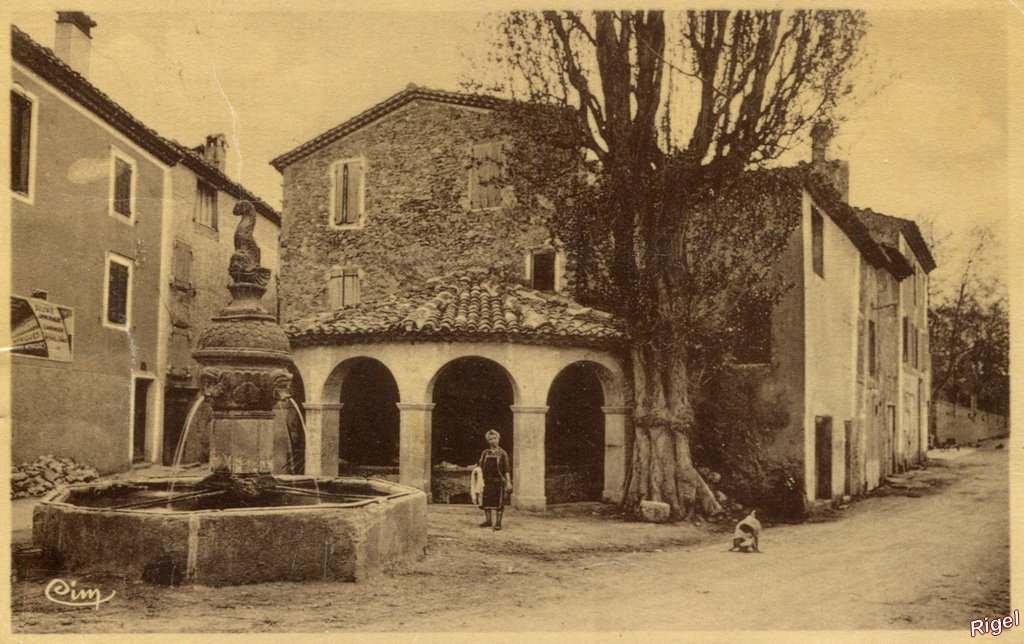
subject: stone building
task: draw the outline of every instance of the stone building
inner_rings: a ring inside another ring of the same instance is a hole
[[[253,200],[264,217],[276,225],[280,217],[202,156],[155,133],[88,80],[94,22],[82,12],[58,12],[55,53],[12,27],[11,142],[11,361],[12,455],[14,462],[29,461],[42,454],[69,456],[105,472],[128,468],[133,461],[159,461],[167,450],[164,427],[173,392],[191,378],[187,347],[180,343],[224,303],[231,233],[200,230],[193,220],[197,211],[197,186],[204,185],[222,212],[228,212],[237,197]],[[265,226],[265,265],[276,267],[276,226]]]
[[[507,147],[523,144],[496,99],[410,87],[271,161],[284,177],[280,295],[306,399],[306,472],[331,474],[360,466],[434,493],[435,498],[451,498],[445,485],[446,471],[464,480],[484,445],[483,431],[497,427],[512,457],[515,506],[535,509],[572,498],[620,500],[626,461],[626,392],[621,355],[624,335],[609,315],[580,306],[564,295],[571,265],[544,223],[546,215],[499,181]]]

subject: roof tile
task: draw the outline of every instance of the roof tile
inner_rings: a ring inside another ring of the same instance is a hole
[[[392,296],[383,300],[324,312],[295,321],[285,327],[294,346],[349,344],[387,340],[506,341],[540,344],[613,346],[621,344],[627,337],[617,320],[609,314],[584,307],[567,297],[537,292],[518,284],[503,282],[485,274],[471,274],[430,281],[417,290]]]

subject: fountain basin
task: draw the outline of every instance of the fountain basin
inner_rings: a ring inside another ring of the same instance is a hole
[[[394,563],[415,560],[425,553],[427,526],[427,497],[422,491],[383,480],[344,477],[323,479],[295,475],[274,477],[279,486],[254,498],[240,500],[200,486],[200,479],[159,479],[76,485],[56,490],[36,507],[33,517],[33,540],[58,567],[83,572],[115,572],[129,578],[169,584],[183,583],[219,586],[268,582],[317,580],[356,581],[363,579]],[[168,506],[164,499],[172,496],[178,500]]]

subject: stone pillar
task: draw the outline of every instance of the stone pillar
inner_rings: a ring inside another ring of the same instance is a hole
[[[627,461],[626,436],[632,408],[627,406],[605,406],[601,408],[604,415],[604,463],[602,501],[609,503],[618,503],[623,500],[625,477],[628,465]]]
[[[518,509],[546,510],[545,479],[545,425],[547,406],[512,406],[514,439],[513,470],[513,483],[512,506]]]
[[[431,497],[431,448],[432,444],[431,427],[431,413],[435,405],[431,403],[395,403],[400,412],[400,484],[420,489],[427,493],[428,501]]]
[[[333,477],[338,475],[340,411],[344,405],[340,403],[306,403],[303,405],[305,412],[305,475]]]

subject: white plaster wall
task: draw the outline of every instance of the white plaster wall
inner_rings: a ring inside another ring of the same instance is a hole
[[[927,448],[927,421],[931,382],[927,319],[928,297],[928,279],[907,240],[901,234],[898,240],[899,249],[916,271],[919,294],[916,299],[911,277],[904,279],[900,286],[900,361],[903,353],[902,317],[906,316],[912,322],[919,337],[919,360],[916,368],[911,361],[903,362],[900,372],[900,408],[897,415],[900,457],[909,463],[920,462]]]
[[[859,310],[860,255],[855,246],[822,208],[818,207],[823,216],[824,278],[813,271],[811,239],[811,198],[804,192],[802,219],[805,285],[805,365],[806,399],[804,425],[805,434],[805,481],[808,498],[815,499],[817,479],[815,451],[815,416],[832,416],[832,491],[841,493],[845,476],[845,421],[855,419],[857,322]]]

